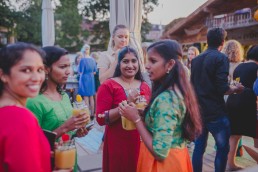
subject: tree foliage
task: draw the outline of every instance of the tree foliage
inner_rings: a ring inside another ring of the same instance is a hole
[[[65,48],[70,51],[74,51],[74,52],[79,50],[83,44],[85,39],[89,36],[89,32],[85,30],[86,31],[83,31],[81,26],[82,22],[82,16],[80,15],[79,14],[77,6],[78,5],[78,1],[72,0],[62,0],[61,3],[62,3],[60,7],[56,10],[55,14],[56,26],[56,44],[60,45],[60,46]]]
[[[42,0],[4,0],[0,2],[0,25],[8,30],[7,35],[8,37],[12,35],[16,37],[16,41],[30,42],[40,46],[42,41],[41,34],[41,29],[42,11],[41,7],[42,3]],[[81,27],[82,16],[78,12],[77,5],[79,0],[61,0],[62,5],[57,7],[55,14],[55,18],[56,24],[55,28],[56,38],[56,44],[66,48],[72,51],[76,51],[80,48],[83,43],[83,38],[88,36],[90,34],[87,32],[82,32]],[[52,0],[53,2],[56,0]]]
[[[57,44],[71,51],[77,51],[82,45],[85,40],[91,35],[93,36],[92,42],[98,41],[102,43],[98,45],[92,45],[97,49],[102,50],[106,48],[110,37],[109,28],[109,0],[60,0],[62,6],[57,6],[55,13],[55,19],[56,23],[55,28],[56,32],[56,44]],[[2,0],[0,3],[0,26],[8,29],[7,35],[9,36],[14,35],[18,41],[30,42],[41,46],[41,17],[42,11],[41,6],[42,0]],[[158,0],[143,0],[143,4],[144,10],[141,34],[144,35],[152,28],[147,18],[149,13],[153,11],[153,7],[158,4]],[[82,30],[81,26],[83,18],[87,17],[87,21],[98,21],[90,32],[86,30]],[[17,4],[16,5],[12,5],[11,1]],[[78,14],[78,7],[80,8]],[[143,36],[143,42],[145,39]]]
[[[35,0],[33,5],[30,5],[28,9],[23,12],[19,12],[22,13],[21,20],[20,18],[17,22],[16,20],[17,25],[16,32],[15,30],[17,41],[28,42],[38,45],[41,45],[41,3],[39,0]]]

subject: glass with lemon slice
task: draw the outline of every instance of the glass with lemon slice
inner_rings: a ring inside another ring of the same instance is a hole
[[[85,103],[80,95],[76,95],[76,100],[73,104],[73,110],[72,112],[73,116],[77,116],[78,115],[82,112],[85,112],[87,116],[90,116],[90,111],[88,107]],[[90,117],[89,120],[85,122],[85,127],[90,121]]]

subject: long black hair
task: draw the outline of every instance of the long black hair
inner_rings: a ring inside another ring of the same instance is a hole
[[[47,46],[42,48],[46,55],[44,59],[45,68],[46,67],[52,68],[50,67],[63,56],[69,53],[68,52],[68,51],[62,48],[54,46]],[[47,80],[46,80],[45,80],[42,85],[40,91],[40,93],[44,93],[46,91],[47,87]],[[62,85],[58,84],[57,85],[56,89],[60,94],[64,94],[63,93]],[[47,75],[46,78],[47,79]]]
[[[131,53],[133,53],[136,58],[137,58],[138,62],[138,70],[135,76],[135,79],[142,81],[143,81],[143,77],[141,73],[141,71],[139,59],[138,55],[135,49],[132,48],[128,46],[126,46],[122,48],[119,52],[118,57],[118,61],[113,77],[118,77],[122,75],[120,67],[122,59],[124,58],[126,54]]]
[[[145,110],[145,114],[149,109],[155,98],[160,94],[166,90],[171,89],[175,90],[175,86],[177,86],[184,98],[184,102],[187,110],[185,117],[182,124],[183,133],[183,137],[189,140],[193,140],[201,133],[202,127],[201,119],[198,105],[196,97],[193,89],[187,76],[186,70],[180,60],[178,60],[182,58],[182,51],[181,47],[177,41],[173,40],[164,40],[154,43],[148,47],[147,51],[153,50],[160,55],[164,59],[166,63],[172,59],[176,62],[173,67],[160,81],[154,81],[152,89],[152,96],[149,104]]]
[[[21,60],[22,60],[24,54],[26,50],[34,51],[38,53],[42,59],[42,61],[45,54],[44,52],[35,46],[34,45],[22,42],[16,42],[18,43],[10,44],[0,49],[0,69],[2,70],[3,74],[9,75],[10,73],[11,68],[15,65]],[[1,79],[0,82],[0,94],[1,96],[4,88],[4,84]]]

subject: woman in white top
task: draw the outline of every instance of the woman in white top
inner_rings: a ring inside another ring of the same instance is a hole
[[[222,50],[222,52],[226,54],[227,55],[230,62],[229,73],[229,82],[232,82],[233,74],[234,71],[237,66],[243,61],[244,51],[241,44],[238,41],[234,40],[228,40],[225,44]]]
[[[97,67],[99,70],[99,77],[100,83],[102,83],[107,79],[113,76],[115,69],[117,65],[117,55],[120,49],[129,44],[129,31],[127,27],[123,25],[116,25],[112,33],[112,49],[105,51],[100,53],[100,57],[98,61],[98,65]]]

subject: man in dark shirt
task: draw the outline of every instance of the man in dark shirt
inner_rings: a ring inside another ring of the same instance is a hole
[[[228,82],[229,66],[229,61],[226,55],[220,52],[225,40],[227,34],[225,30],[221,28],[213,28],[208,31],[207,37],[208,49],[192,60],[191,69],[191,80],[193,85],[200,105],[200,109],[203,121],[203,133],[197,138],[195,142],[195,146],[192,158],[193,167],[195,172],[202,172],[203,156],[207,145],[208,133],[210,132],[213,136],[217,147],[217,151],[215,161],[215,172],[224,172],[226,167],[227,159],[227,155],[229,151],[229,147],[230,127],[229,121],[227,117],[226,109],[224,99],[224,94],[228,94],[240,92],[243,90],[243,86],[240,83],[235,86],[229,86]]]

